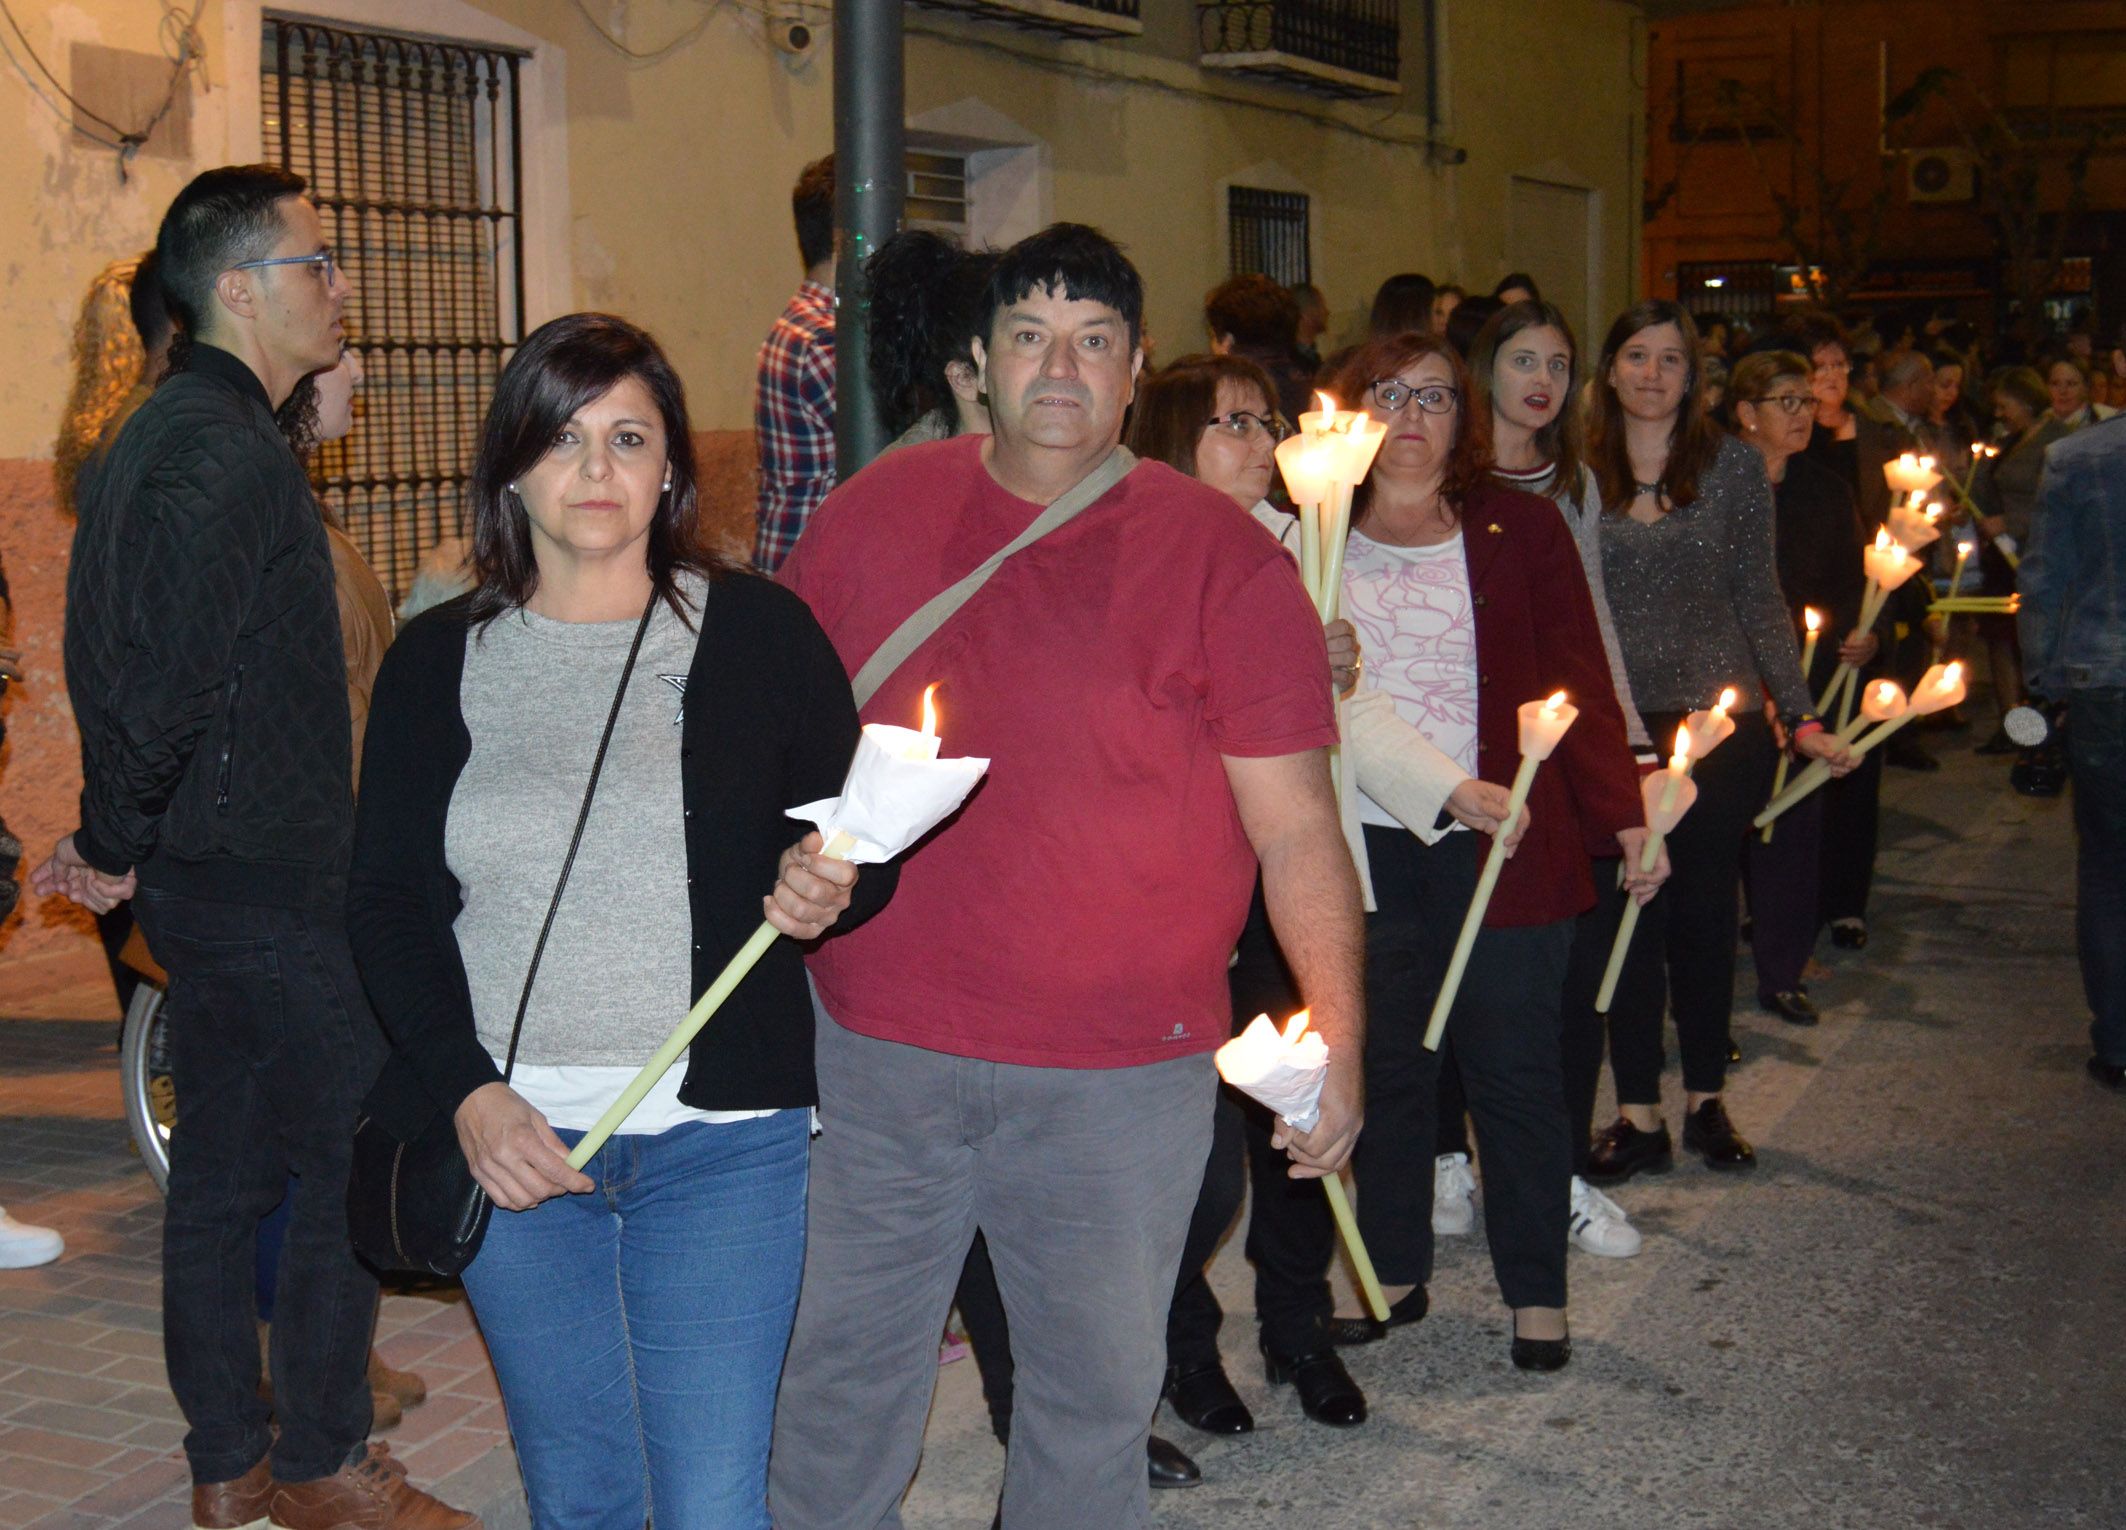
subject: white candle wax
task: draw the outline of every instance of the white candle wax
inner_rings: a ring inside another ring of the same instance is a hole
[[[1545,700],[1524,703],[1517,710],[1520,754],[1524,757],[1540,761],[1548,758],[1578,715],[1578,709],[1571,704],[1562,690]]]

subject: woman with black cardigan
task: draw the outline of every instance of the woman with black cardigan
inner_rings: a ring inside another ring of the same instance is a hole
[[[1813,662],[1806,676],[1808,694],[1820,694],[1842,660],[1863,669],[1875,659],[1879,640],[1871,633],[1854,639],[1865,583],[1862,554],[1867,542],[1854,494],[1836,473],[1808,456],[1812,408],[1810,363],[1797,353],[1773,351],[1748,355],[1734,370],[1730,394],[1740,438],[1760,453],[1773,489],[1777,578],[1796,634],[1805,631],[1804,611],[1814,608],[1822,624]],[[1821,922],[1819,906],[1855,876],[1869,877],[1877,845],[1872,798],[1855,798],[1850,777],[1807,799],[1780,821],[1770,843],[1757,836],[1748,842],[1747,878],[1759,1007],[1794,1025],[1816,1025],[1819,1015],[1806,987],[1805,971]]]
[[[860,730],[844,669],[800,600],[701,551],[691,441],[680,382],[652,338],[622,320],[588,313],[553,321],[528,338],[501,375],[473,474],[470,515],[478,589],[411,622],[387,656],[374,690],[351,882],[349,929],[364,981],[394,1049],[366,1112],[403,1141],[444,1110],[497,1212],[464,1281],[495,1365],[534,1520],[541,1526],[766,1525],[765,1484],[773,1405],[803,1262],[813,1022],[797,945],[884,902],[891,868],[867,872],[821,857],[816,833],[794,844],[787,806],[837,794]],[[776,944],[666,1078],[580,1173],[565,1156],[764,916],[794,940]]]

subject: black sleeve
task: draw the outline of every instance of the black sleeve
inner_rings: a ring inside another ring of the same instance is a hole
[[[830,640],[801,599],[785,596],[788,637],[783,647],[788,670],[784,694],[791,703],[786,766],[792,805],[840,794],[861,731],[849,678]],[[898,882],[898,863],[863,866],[852,894],[851,905],[833,928],[852,929],[884,907]]]
[[[445,859],[444,834],[451,793],[469,750],[458,701],[465,627],[447,605],[411,624],[387,652],[376,679],[364,751],[349,888],[348,933],[365,989],[391,1044],[437,1104],[452,1112],[473,1090],[502,1077],[477,1037],[467,977],[452,927],[460,901]]]
[[[130,608],[123,617],[128,639],[119,667],[108,677],[107,726],[87,742],[77,850],[98,870],[118,876],[150,857],[158,842],[164,813],[231,680],[231,659],[270,549],[271,489],[244,453],[193,437],[155,464],[143,478],[135,507],[142,543]]]

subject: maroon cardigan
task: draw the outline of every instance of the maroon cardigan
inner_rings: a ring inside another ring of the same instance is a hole
[[[1509,786],[1519,763],[1517,706],[1564,689],[1580,714],[1549,759],[1537,770],[1529,800],[1532,825],[1502,873],[1485,922],[1492,926],[1537,926],[1578,915],[1595,902],[1590,859],[1619,856],[1618,831],[1644,825],[1638,770],[1632,758],[1584,571],[1565,519],[1553,501],[1486,481],[1467,498],[1461,514],[1466,564],[1475,614],[1479,690],[1477,774],[1484,780]]]

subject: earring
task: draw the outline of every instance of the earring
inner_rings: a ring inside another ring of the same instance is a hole
[[[667,477],[662,486],[661,492],[668,493],[671,491],[672,485],[671,479]]]
[[[506,492],[513,497],[517,497],[519,492],[516,483],[512,482],[506,485]]]

